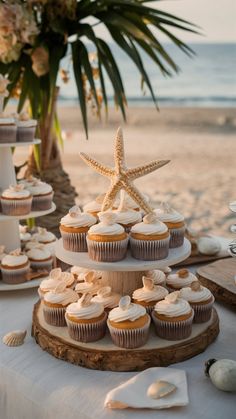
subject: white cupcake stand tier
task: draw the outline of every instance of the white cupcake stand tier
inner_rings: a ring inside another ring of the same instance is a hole
[[[156,366],[167,366],[190,358],[204,351],[215,339],[219,332],[219,321],[217,313],[214,308],[210,321],[202,324],[194,324],[191,337],[180,341],[168,341],[157,337],[152,324],[148,341],[143,347],[135,349],[124,349],[117,347],[113,344],[108,332],[104,338],[96,342],[90,343],[82,343],[72,340],[68,333],[67,327],[56,327],[48,325],[44,320],[42,303],[40,301],[34,306],[32,330],[32,335],[40,346],[55,357],[77,365],[99,370],[124,371],[137,371]],[[112,263],[95,262],[90,260],[87,253],[75,253],[64,250],[61,239],[56,243],[56,257],[69,264],[102,271],[104,277],[113,289],[123,294],[131,294],[133,290],[141,285],[141,276],[148,270],[162,268],[175,264],[188,257],[190,253],[190,243],[186,239],[182,247],[170,250],[168,258],[160,261],[137,261],[129,255],[123,261]]]
[[[8,252],[20,247],[19,220],[40,217],[55,211],[56,207],[53,202],[51,209],[44,211],[33,211],[26,215],[22,216],[7,216],[0,213],[0,245],[4,245],[7,253]],[[13,160],[12,148],[36,145],[41,143],[40,139],[36,139],[32,142],[1,143],[0,144],[0,192],[12,185],[17,184]],[[16,285],[12,285],[4,284],[1,280],[0,285],[0,291],[4,291],[29,288],[38,286],[41,280],[38,279]]]

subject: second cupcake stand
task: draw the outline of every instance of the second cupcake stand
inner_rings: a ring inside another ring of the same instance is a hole
[[[56,327],[48,325],[44,319],[41,301],[34,306],[32,329],[32,334],[39,346],[57,358],[82,366],[93,369],[117,371],[136,371],[156,366],[164,366],[183,361],[196,355],[205,350],[215,339],[219,332],[219,321],[217,313],[214,308],[209,322],[200,324],[194,324],[191,337],[180,341],[167,341],[156,336],[153,326],[151,326],[149,340],[143,347],[135,349],[125,349],[116,347],[107,333],[105,337],[97,342],[87,343],[76,342],[70,338],[66,327]],[[148,270],[159,269],[173,265],[184,260],[190,255],[191,247],[189,242],[186,238],[182,247],[170,250],[168,258],[158,261],[139,261],[128,255],[123,261],[112,263],[103,263],[90,260],[87,253],[78,253],[66,251],[60,239],[56,245],[56,256],[61,260],[71,265],[77,265],[90,269],[98,270],[103,272],[103,276],[114,291],[124,294],[131,294],[134,289],[140,287],[142,275]]]

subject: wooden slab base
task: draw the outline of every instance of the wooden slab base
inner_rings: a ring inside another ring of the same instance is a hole
[[[191,336],[187,339],[180,341],[169,341],[161,339],[156,336],[154,329],[151,328],[149,340],[146,345],[141,348],[131,350],[123,349],[114,346],[108,333],[102,340],[96,342],[83,344],[75,341],[70,338],[68,334],[67,327],[54,327],[47,324],[44,319],[42,305],[40,301],[34,305],[32,331],[32,335],[40,346],[55,357],[83,367],[100,370],[121,371],[137,371],[156,366],[165,366],[186,360],[204,351],[216,338],[219,332],[219,321],[217,313],[215,309],[213,309],[211,321],[201,324],[194,324]]]
[[[202,267],[198,268],[197,275],[201,283],[208,288],[209,288],[214,295],[216,299],[227,304],[236,309],[236,284],[234,278],[236,274],[236,258],[230,258],[228,259],[220,260]]]

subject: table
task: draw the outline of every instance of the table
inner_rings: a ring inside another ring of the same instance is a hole
[[[104,400],[108,391],[135,375],[135,373],[122,373],[95,371],[81,368],[56,359],[41,349],[30,335],[32,308],[38,298],[36,289],[0,293],[0,419],[121,419],[156,419],[158,414],[161,419],[198,419],[233,419],[235,415],[235,394],[221,392],[215,388],[204,374],[204,361],[210,358],[226,358],[235,359],[235,344],[236,340],[235,313],[229,309],[218,304],[215,305],[219,315],[221,331],[216,341],[203,353],[190,360],[171,366],[186,370],[189,389],[189,406],[159,411],[141,410],[110,410],[103,407]],[[5,346],[2,342],[3,335],[9,331],[27,328],[27,337],[23,346],[13,348]]]

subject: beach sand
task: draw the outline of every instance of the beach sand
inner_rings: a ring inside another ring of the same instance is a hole
[[[228,203],[236,199],[235,183],[236,179],[235,161],[236,153],[236,114],[235,109],[183,108],[163,108],[158,112],[152,108],[129,108],[127,116],[127,123],[123,122],[120,114],[113,109],[110,110],[108,123],[103,119],[101,124],[93,114],[89,115],[89,140],[85,139],[79,108],[75,107],[59,107],[59,114],[65,139],[62,157],[65,170],[69,173],[72,183],[76,188],[78,193],[77,204],[82,205],[94,198],[99,194],[105,192],[109,183],[106,179],[92,171],[79,157],[79,152],[83,151],[109,165],[113,165],[113,143],[119,124],[123,127],[126,154],[128,166],[134,166],[157,159],[171,159],[170,163],[157,171],[136,181],[137,185],[141,191],[150,195],[153,206],[157,206],[162,201],[167,201],[175,208],[185,215],[189,226],[195,229],[209,232],[213,234],[233,237],[229,230],[230,225],[234,222],[234,216],[228,208]],[[16,155],[17,163],[22,162],[26,156],[24,151],[18,149]]]

